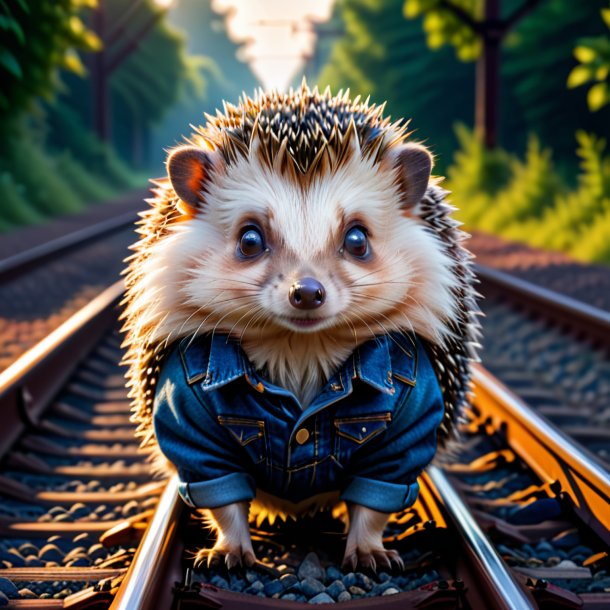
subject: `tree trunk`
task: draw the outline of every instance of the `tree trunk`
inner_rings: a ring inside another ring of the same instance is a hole
[[[485,0],[485,12],[481,37],[483,47],[476,69],[476,97],[475,120],[476,132],[482,139],[486,148],[491,150],[498,144],[499,89],[500,47],[503,36],[502,25],[500,21],[500,0]]]

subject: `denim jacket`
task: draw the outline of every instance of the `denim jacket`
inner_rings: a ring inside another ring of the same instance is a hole
[[[161,450],[177,468],[181,480],[180,493],[187,504],[197,507],[213,508],[240,501],[251,501],[257,488],[296,503],[321,492],[340,491],[341,500],[360,504],[382,512],[394,512],[411,505],[418,494],[417,477],[433,457],[436,449],[436,432],[444,413],[442,393],[427,354],[420,340],[412,335],[394,333],[377,337],[360,346],[328,381],[321,391],[306,408],[302,408],[292,393],[271,383],[255,370],[238,344],[224,335],[205,336],[192,342],[188,338],[178,343],[164,361],[157,387],[154,409],[154,429]]]

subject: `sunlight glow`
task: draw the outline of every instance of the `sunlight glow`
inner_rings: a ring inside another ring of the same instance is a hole
[[[278,88],[282,90],[287,88],[296,74],[303,69],[306,61],[312,53],[315,43],[315,36],[311,30],[311,21],[327,21],[330,17],[334,0],[309,0],[303,3],[292,2],[284,0],[213,0],[213,8],[221,12],[230,11],[227,16],[227,29],[233,39],[239,41],[247,41],[243,53],[244,58],[249,62],[255,75],[259,78],[264,88]]]

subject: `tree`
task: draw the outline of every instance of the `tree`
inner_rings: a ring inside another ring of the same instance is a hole
[[[0,80],[2,87],[0,94],[0,110],[4,129],[10,125],[14,117],[30,110],[38,97],[50,99],[60,86],[59,69],[66,69],[79,74],[85,72],[76,50],[94,51],[100,48],[100,41],[82,22],[79,15],[84,6],[94,6],[96,0],[57,0],[53,2],[44,2],[32,0],[0,0],[0,30],[2,34],[0,41]]]
[[[411,128],[415,130],[414,137],[426,141],[437,157],[437,165],[439,172],[447,165],[455,147],[454,122],[468,120],[474,101],[473,90],[462,85],[473,78],[473,65],[453,61],[451,49],[442,49],[437,53],[430,53],[419,23],[404,19],[402,12],[404,0],[388,0],[382,3],[372,0],[339,0],[335,6],[335,15],[332,21],[345,30],[345,34],[334,43],[326,64],[319,74],[318,83],[322,88],[329,84],[334,90],[349,87],[352,95],[370,96],[373,102],[382,103],[387,100],[386,113],[395,117],[412,118]]]
[[[153,149],[156,159],[160,164],[164,159],[164,149],[180,141],[189,131],[189,124],[201,124],[204,119],[203,112],[214,113],[215,108],[221,108],[223,100],[236,102],[242,91],[252,94],[259,83],[253,74],[248,64],[238,59],[238,55],[241,44],[230,39],[225,26],[226,15],[215,12],[212,8],[212,0],[180,0],[169,15],[169,22],[186,36],[187,52],[205,59],[198,67],[205,79],[205,91],[185,90],[180,102],[170,111],[153,133]]]
[[[498,112],[500,96],[499,87],[500,63],[500,48],[507,36],[519,22],[539,4],[542,0],[524,0],[520,6],[504,17],[501,16],[501,0],[405,0],[405,15],[408,19],[425,15],[424,27],[428,35],[428,42],[431,48],[437,48],[444,44],[450,44],[455,47],[459,58],[465,61],[477,59],[475,121],[476,130],[487,148],[494,148],[498,141]]]
[[[594,83],[589,89],[587,97],[589,107],[591,111],[597,111],[610,102],[610,35],[580,39],[574,51],[574,55],[579,63],[570,73],[567,83],[569,88],[574,88],[590,82]],[[610,7],[601,11],[602,19],[610,30]]]

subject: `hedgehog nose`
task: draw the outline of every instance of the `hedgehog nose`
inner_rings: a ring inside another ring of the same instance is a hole
[[[325,290],[322,284],[315,279],[310,277],[306,277],[295,281],[290,288],[289,295],[289,300],[292,306],[298,309],[315,309],[319,307],[324,303],[325,297]]]

